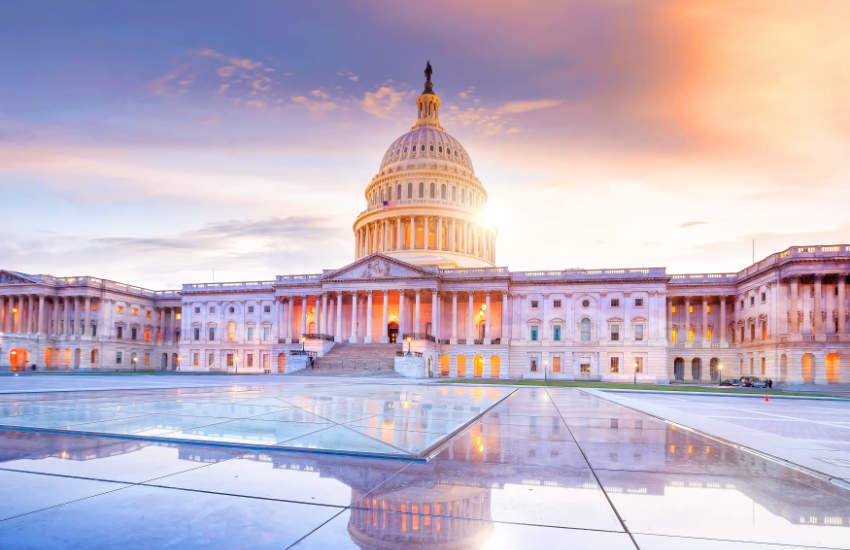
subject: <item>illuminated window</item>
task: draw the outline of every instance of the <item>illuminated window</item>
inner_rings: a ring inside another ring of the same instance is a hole
[[[673,344],[677,343],[677,338],[678,330],[675,328],[673,328],[671,332],[671,339]]]
[[[709,313],[711,312],[711,307],[712,306],[708,305],[706,307],[706,312]]]
[[[561,358],[560,356],[556,356],[554,357],[553,358],[553,372],[558,373],[561,371]]]
[[[151,333],[150,329],[145,329],[144,334],[144,340],[147,342],[149,342],[151,337]]]
[[[226,366],[229,367],[233,367],[234,365],[234,354],[232,353],[227,353],[226,356]]]
[[[148,310],[145,312],[145,316],[148,318],[152,317],[151,316],[151,312],[152,311]]]
[[[147,351],[144,355],[144,365],[145,367],[149,367],[150,365],[150,353],[148,352]]]
[[[249,367],[253,367],[253,354],[251,353],[247,353],[246,356],[246,366]]]
[[[619,358],[617,357],[611,357],[610,360],[610,372],[613,373],[618,373],[619,371]]]
[[[671,313],[677,313],[677,307],[676,305],[672,305],[671,308]]]
[[[209,367],[213,367],[215,364],[215,356],[213,352],[209,352],[211,353],[208,353],[208,365]]]
[[[231,342],[235,341],[235,336],[236,326],[235,322],[231,321],[227,323],[227,341]]]
[[[761,372],[760,370],[761,375],[765,375],[766,373],[766,358],[762,357],[761,360]]]
[[[706,337],[708,342],[711,342],[712,336],[712,329],[710,328],[708,328],[706,332]]]
[[[98,305],[97,303],[93,303],[92,305],[92,309],[93,311],[97,311],[98,309]]]
[[[641,357],[635,357],[634,362],[634,366],[636,374],[637,373],[639,373],[643,372],[643,358]]]
[[[131,311],[131,315],[135,315],[134,316],[138,315],[138,308],[132,308]]]
[[[689,342],[693,342],[694,340],[694,330],[692,329],[691,328],[688,332],[688,338]]]
[[[124,306],[120,305],[118,305],[117,308],[117,313],[122,314],[120,313],[124,313]]]
[[[585,374],[589,374],[590,372],[590,363],[582,362],[580,365],[580,373]]]
[[[192,363],[195,367],[199,366],[199,353],[195,352],[193,354],[193,363]]]
[[[694,310],[693,305],[689,305],[689,312],[692,313],[693,313]]]

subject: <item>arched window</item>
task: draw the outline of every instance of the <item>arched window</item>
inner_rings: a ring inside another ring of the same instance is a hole
[[[454,202],[456,202],[457,198],[457,190],[456,186],[453,186],[452,189],[451,200]]]
[[[441,200],[445,200],[447,197],[447,188],[445,184],[442,184],[441,187]]]
[[[591,337],[591,322],[589,318],[583,318],[580,325],[581,341],[590,341]]]
[[[235,340],[236,329],[236,325],[234,321],[229,321],[227,325],[227,342],[234,342]]]
[[[432,182],[430,185],[430,198],[435,198],[435,183]]]
[[[402,198],[402,188],[401,184],[398,184],[397,187],[396,199],[399,200],[403,199]]]
[[[420,182],[419,187],[419,198],[424,198],[424,182]]]
[[[408,199],[412,199],[413,193],[413,185],[411,181],[410,183],[408,183],[407,197]]]
[[[465,189],[462,189],[461,192],[461,203],[464,204],[465,204],[466,200],[466,193]]]

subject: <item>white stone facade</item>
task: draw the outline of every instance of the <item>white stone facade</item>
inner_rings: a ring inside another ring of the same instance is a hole
[[[181,290],[155,291],[91,277],[57,277],[0,270],[0,370],[20,370],[32,364],[44,369],[176,369],[201,372],[289,372],[306,366],[301,349],[321,357],[337,343],[400,343],[409,336],[411,350],[422,354],[431,376],[482,378],[549,378],[655,382],[716,380],[721,366],[724,378],[753,375],[794,383],[850,382],[850,337],[846,286],[850,269],[850,245],[792,247],[735,273],[670,275],[662,268],[514,272],[495,266],[495,232],[477,218],[488,197],[465,149],[438,124],[439,99],[428,84],[417,101],[418,119],[414,127],[391,145],[366,192],[367,208],[354,221],[355,261],[344,268],[303,275],[278,275],[274,281],[186,284]]]

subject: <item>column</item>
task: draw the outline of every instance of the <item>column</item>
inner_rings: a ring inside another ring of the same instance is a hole
[[[435,340],[439,340],[438,325],[438,293],[435,289],[432,293],[431,320],[431,333]]]
[[[412,249],[416,248],[416,244],[415,240],[416,236],[415,225],[415,217],[411,215],[408,228],[409,232],[409,244],[408,249]]]
[[[689,333],[690,335],[690,298],[686,296],[685,301],[685,325],[684,338],[684,342],[690,342]]]
[[[60,334],[60,330],[59,315],[60,309],[59,305],[60,301],[60,298],[54,296],[53,301],[53,309],[52,313],[53,319],[53,328],[51,332],[52,335],[57,336]]]
[[[509,343],[509,335],[506,327],[510,326],[506,323],[508,308],[508,297],[507,292],[502,292],[501,326],[500,344],[505,345]],[[566,306],[566,301],[564,305]]]
[[[45,295],[38,295],[38,303],[37,326],[37,334],[44,334],[46,331],[46,325],[44,317]]]
[[[373,312],[372,301],[373,291],[369,290],[367,293],[367,299],[366,322],[366,333],[364,339],[364,343],[372,343],[372,318]]]
[[[172,307],[173,308],[169,308],[170,312],[169,324],[168,331],[168,339],[169,343],[176,343],[177,339],[176,334],[176,308]]]
[[[388,332],[388,297],[389,293],[386,289],[382,291],[383,297],[382,324],[382,330],[381,343],[389,343]]]
[[[423,217],[423,248],[428,250],[429,246],[429,242],[428,238],[429,230],[429,218],[427,215]]]
[[[357,343],[357,296],[356,292],[352,292],[351,295],[352,300],[351,309],[351,332],[349,340],[350,343]]]
[[[413,332],[416,338],[421,334],[420,317],[420,305],[421,291],[417,289],[415,292],[415,298],[414,321]]]
[[[474,321],[473,317],[474,313],[473,309],[474,307],[474,294],[470,291],[468,294],[468,311],[467,334],[467,345],[474,344]]]
[[[441,251],[443,248],[442,230],[443,222],[442,217],[437,217],[436,234],[436,248]]]
[[[704,344],[708,342],[707,338],[708,332],[708,304],[707,300],[704,295],[702,298],[702,318],[701,339]]]
[[[485,325],[484,344],[488,346],[491,342],[490,333],[490,292],[488,291],[485,295]],[[545,299],[544,302],[545,305]],[[544,322],[545,325],[545,319]]]
[[[65,330],[64,331],[67,336],[73,335],[73,327],[71,317],[71,308],[72,298],[66,297],[64,300],[64,314],[66,318]]]
[[[451,338],[450,343],[453,345],[457,344],[457,292],[453,290],[452,295],[452,319]]]
[[[815,334],[819,335],[823,334],[822,305],[822,276],[816,276],[814,282],[814,295],[813,308],[814,326]]]
[[[364,255],[367,255],[371,253],[371,224],[366,224],[365,229],[365,239],[366,243],[365,246]]]
[[[840,273],[838,284],[838,328],[838,332],[842,334],[846,332],[846,307],[845,303],[846,287],[845,275]],[[847,366],[842,367],[846,370]]]
[[[799,279],[795,278],[790,280],[791,295],[790,299],[791,303],[790,320],[790,328],[789,332],[792,334],[799,334],[800,325],[799,320],[799,302],[798,304],[799,296]]]
[[[328,334],[329,322],[329,312],[328,305],[329,297],[327,293],[322,294],[322,334]]]
[[[720,315],[720,342],[723,347],[727,344],[726,323],[726,296],[721,296],[719,301]]]
[[[448,225],[449,225],[447,234],[448,242],[448,250],[452,252],[456,252],[456,246],[455,229],[456,225],[455,218],[450,218]]]
[[[307,295],[301,295],[301,327],[300,334],[299,338],[303,338],[306,333],[307,324],[306,321],[307,299]]]
[[[85,317],[83,331],[83,336],[90,335],[90,329],[89,329],[91,318],[91,313],[92,301],[90,296],[85,297]]]
[[[399,290],[399,312],[398,317],[399,321],[399,326],[398,341],[403,342],[406,331],[405,306],[405,294],[403,290]]]
[[[7,300],[5,296],[0,296],[0,333],[6,332],[7,310],[6,304]]]
[[[335,320],[335,327],[334,342],[342,342],[342,292],[337,292],[335,298],[336,312],[334,322]]]
[[[401,249],[402,245],[401,232],[402,225],[401,221],[401,217],[396,217],[395,244],[395,249],[397,250]]]
[[[23,334],[27,334],[29,332],[28,325],[28,315],[27,311],[28,305],[28,296],[24,295],[21,295],[18,300],[19,303],[18,308],[18,314],[19,320],[18,325],[19,329],[19,333]]]
[[[289,343],[293,343],[294,339],[294,319],[293,321],[294,313],[294,303],[295,297],[290,295],[287,299],[287,314],[288,318],[286,330],[286,335],[288,339]]]

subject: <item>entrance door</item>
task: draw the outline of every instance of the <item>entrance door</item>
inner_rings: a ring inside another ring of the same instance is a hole
[[[10,351],[9,355],[11,370],[14,371],[25,371],[28,364],[28,350],[21,348],[16,348],[11,350]]]
[[[676,358],[674,361],[674,379],[678,381],[684,380],[684,359],[680,358]]]
[[[389,341],[391,343],[397,343],[398,339],[399,328],[398,323],[394,322],[390,322],[388,325],[388,331],[387,329]]]

